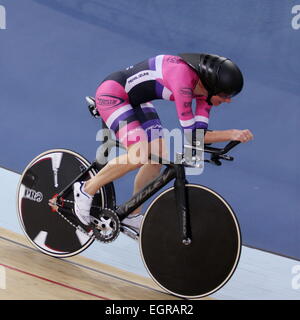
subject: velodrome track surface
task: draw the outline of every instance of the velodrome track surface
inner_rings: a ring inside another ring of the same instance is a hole
[[[0,198],[2,205],[0,220],[0,273],[2,281],[0,281],[0,299],[59,299],[66,300],[70,299],[147,300],[181,300],[165,292],[154,283],[147,273],[141,261],[137,243],[121,234],[117,240],[110,244],[102,244],[95,242],[85,251],[81,255],[66,259],[52,258],[41,253],[31,246],[23,234],[18,223],[15,202],[16,190],[20,175],[0,167],[1,188],[6,191],[1,193]],[[292,287],[295,275],[292,271],[300,262],[295,260],[243,246],[239,265],[235,273],[228,283],[221,290],[206,299],[262,299],[299,299],[300,291]]]

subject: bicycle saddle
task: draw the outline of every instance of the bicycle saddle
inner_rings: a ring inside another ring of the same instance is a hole
[[[86,96],[86,100],[88,104],[88,108],[93,117],[98,118],[100,118],[100,115],[96,107],[96,105],[95,98],[94,98],[90,96]]]

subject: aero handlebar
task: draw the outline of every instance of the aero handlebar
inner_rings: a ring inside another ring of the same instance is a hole
[[[212,163],[219,166],[222,164],[220,160],[234,161],[233,160],[235,159],[233,157],[226,154],[227,153],[232,149],[239,144],[240,144],[240,141],[231,141],[223,148],[216,148],[210,147],[205,145],[204,152],[210,153],[212,155],[211,156],[210,160],[204,160],[207,162]]]

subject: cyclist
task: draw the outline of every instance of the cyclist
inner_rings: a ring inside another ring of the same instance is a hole
[[[164,140],[162,134],[162,126],[155,107],[149,102],[156,99],[171,100],[175,102],[177,113],[181,127],[185,129],[205,129],[204,143],[210,143],[237,140],[243,142],[247,142],[254,138],[250,130],[239,130],[235,129],[218,131],[208,131],[209,114],[212,106],[218,106],[223,103],[230,103],[233,96],[237,95],[243,89],[243,76],[237,65],[229,59],[216,55],[202,53],[192,54],[168,55],[159,55],[132,66],[124,70],[116,72],[108,76],[98,87],[95,98],[97,110],[109,129],[113,130],[117,139],[126,147],[127,153],[112,160],[95,176],[86,182],[78,182],[74,184],[75,214],[85,226],[90,223],[90,211],[93,195],[104,185],[124,175],[130,171],[139,168],[134,184],[134,194],[142,189],[145,185],[159,174],[161,165],[147,162],[149,152],[164,156]],[[138,231],[143,216],[138,208],[131,215],[124,219],[122,223],[133,228]],[[195,112],[192,111],[192,99],[196,100]],[[135,161],[137,156],[140,161]]]

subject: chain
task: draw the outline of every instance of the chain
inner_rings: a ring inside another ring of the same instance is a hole
[[[102,243],[109,243],[113,241],[114,240],[109,241],[111,240],[104,241],[99,239],[97,233],[98,235],[99,231],[95,226],[91,226],[92,228],[92,235],[91,232],[87,232],[86,230],[79,225],[76,225],[71,221],[62,213],[60,211],[56,211],[59,215],[61,217],[68,223],[77,230],[88,236],[91,240],[92,237],[94,237],[94,239]],[[74,204],[74,201],[68,200],[63,199],[63,202],[68,203]],[[92,206],[92,208],[95,208],[103,210],[105,208],[102,208],[98,206]],[[56,203],[56,206],[63,208],[63,205]],[[112,209],[108,209],[106,210],[110,210]]]
[[[71,203],[73,206],[75,202],[71,200],[69,200],[63,199],[63,202],[67,203]],[[92,205],[91,208],[94,208],[102,210],[104,208],[101,207]],[[55,205],[60,206],[58,204]]]
[[[86,235],[91,239],[94,235],[93,233],[92,235],[89,233],[83,228],[79,225],[76,225],[71,221],[64,215],[59,211],[55,211],[59,214],[59,216],[62,218],[73,227],[77,230]],[[63,206],[59,204],[56,203],[56,207],[57,206],[62,208]],[[74,201],[64,200],[66,202],[72,203]],[[99,239],[94,238],[97,240]]]

